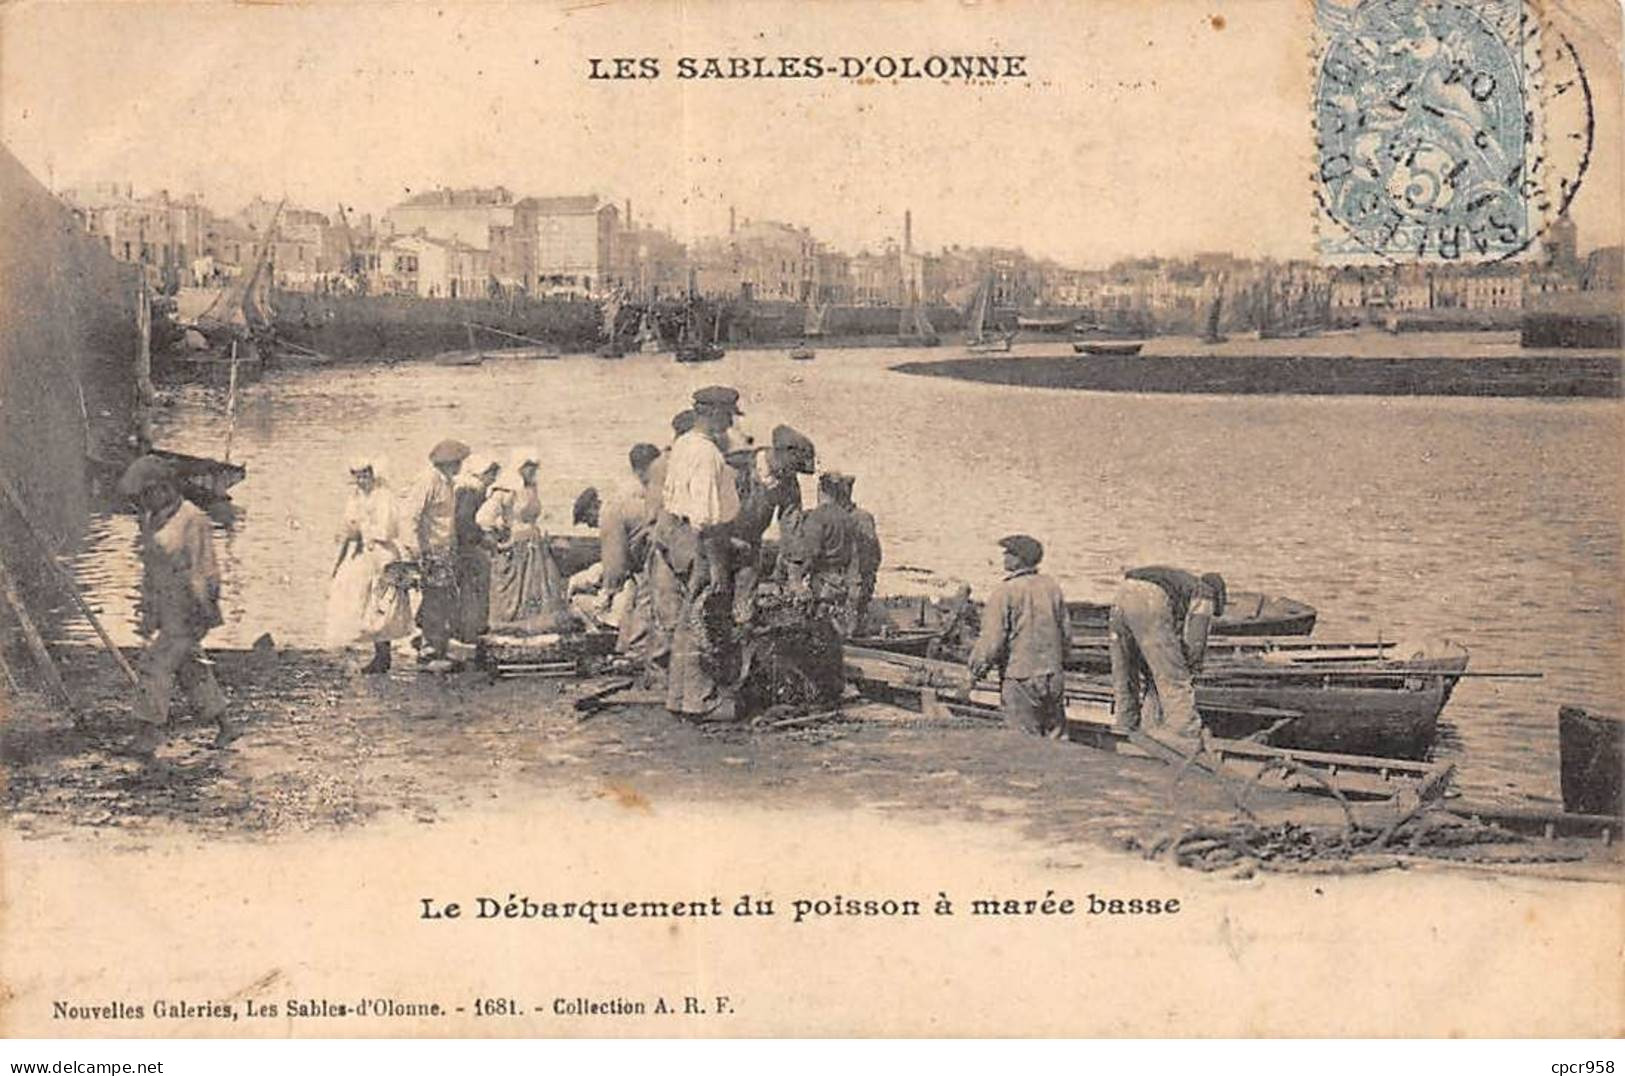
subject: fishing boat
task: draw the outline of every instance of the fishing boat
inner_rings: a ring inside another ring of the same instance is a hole
[[[1437,720],[1456,678],[1466,669],[1467,652],[1453,653],[1414,670],[1371,670],[1360,680],[1300,685],[1198,681],[1197,706],[1207,732],[1222,742],[1248,740],[1264,748],[1412,761],[1426,759],[1436,737]],[[973,686],[961,663],[852,646],[846,649],[848,680],[874,701],[897,703],[900,695],[919,697],[923,689],[997,710],[998,686],[990,680]],[[1069,733],[1087,729],[1110,731],[1114,721],[1112,688],[1107,680],[1068,673],[1065,690]]]
[[[1222,276],[1215,284],[1214,293],[1208,312],[1205,331],[1202,337],[1202,342],[1211,345],[1225,342],[1227,338],[1221,331],[1221,324],[1224,289],[1224,280]]]
[[[900,312],[898,339],[899,345],[909,347],[936,347],[941,343],[940,337],[933,328],[916,293],[911,288],[909,299]]]
[[[809,361],[816,358],[816,351],[811,347],[805,344],[802,344],[789,350],[787,354],[790,359],[798,361]]]
[[[545,345],[521,346],[482,350],[481,354],[484,359],[499,359],[533,361],[556,360],[562,357],[557,348]]]
[[[1139,354],[1145,344],[1138,341],[1074,341],[1073,348],[1076,353],[1098,356],[1133,356]]]
[[[460,349],[441,351],[433,356],[430,361],[435,365],[456,367],[471,366],[479,366],[483,361],[483,354],[480,350]]]
[[[804,337],[811,338],[821,337],[824,333],[824,325],[829,307],[828,303],[816,303],[813,290],[809,289],[805,308]]]
[[[1137,355],[1145,345],[1143,340],[1123,330],[1111,328],[1097,324],[1080,324],[1074,327],[1073,349],[1076,353],[1100,356],[1128,356]]]
[[[989,353],[1010,352],[1016,331],[988,332],[986,324],[993,291],[992,277],[988,274],[978,287],[972,302],[966,338],[966,348],[973,353]]]
[[[1312,634],[1318,614],[1313,606],[1295,599],[1249,591],[1236,591],[1227,593],[1224,612],[1211,623],[1210,634],[1216,636],[1302,636]],[[1107,631],[1111,606],[1108,602],[1068,601],[1067,606],[1073,634],[1103,634]]]
[[[1562,706],[1559,712],[1560,781],[1564,810],[1570,813],[1619,816],[1625,815],[1625,802],[1622,798],[1621,775],[1625,771],[1624,724],[1617,716],[1595,714],[1577,706]]]
[[[641,315],[637,339],[639,352],[647,354],[657,353],[663,349],[663,344],[653,313],[647,310]]]
[[[1067,332],[1072,329],[1077,320],[1075,316],[1068,315],[1064,316],[1047,317],[1028,315],[1018,315],[1016,321],[1017,329],[1040,332],[1055,333]]]
[[[675,352],[675,361],[682,363],[695,363],[717,361],[724,357],[725,351],[717,343],[721,331],[722,309],[718,307],[712,329],[708,335],[696,304],[690,303],[685,313],[683,327]]]

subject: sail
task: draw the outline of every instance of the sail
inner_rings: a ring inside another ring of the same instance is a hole
[[[279,203],[255,252],[252,265],[244,272],[240,273],[198,317],[196,322],[201,326],[225,326],[243,334],[255,328],[270,326],[273,315],[269,300],[271,270],[269,263],[280,216],[286,199]]]
[[[984,280],[977,290],[971,311],[968,333],[971,342],[980,342],[984,337],[984,331],[991,289],[989,280]]]

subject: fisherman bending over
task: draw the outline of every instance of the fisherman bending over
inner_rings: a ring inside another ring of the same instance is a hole
[[[1128,732],[1141,726],[1141,698],[1152,687],[1162,716],[1161,729],[1166,735],[1199,745],[1202,731],[1192,679],[1203,663],[1211,620],[1224,612],[1226,584],[1217,572],[1198,576],[1178,568],[1151,566],[1128,571],[1115,596],[1109,619],[1109,646],[1112,669],[1117,727]]]

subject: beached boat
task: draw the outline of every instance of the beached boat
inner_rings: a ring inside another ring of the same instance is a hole
[[[809,346],[803,345],[790,349],[787,354],[789,358],[796,361],[809,361],[816,358],[816,351]]]
[[[435,365],[444,366],[476,366],[481,364],[483,360],[483,353],[477,350],[458,349],[439,352],[430,359]]]
[[[1073,348],[1076,353],[1097,356],[1131,356],[1139,354],[1144,345],[1142,341],[1094,341],[1080,340],[1073,343]]]
[[[1436,736],[1438,716],[1467,663],[1467,653],[1458,646],[1409,670],[1366,670],[1360,678],[1327,675],[1325,683],[1283,684],[1228,677],[1211,682],[1197,681],[1197,707],[1208,733],[1229,742],[1252,738],[1260,745],[1281,749],[1407,760],[1426,759]],[[997,707],[997,683],[989,680],[972,687],[962,664],[853,646],[847,649],[848,678],[867,698],[895,704],[899,692],[918,695],[922,687],[968,699],[979,697],[989,710]],[[1066,674],[1066,711],[1070,726],[1110,727],[1114,718],[1111,683],[1101,678]]]
[[[1625,766],[1625,750],[1622,746],[1622,731],[1625,725],[1619,717],[1591,713],[1579,707],[1565,706],[1559,712],[1560,779],[1564,810],[1571,813],[1620,816],[1625,813],[1625,802],[1622,798],[1621,776]]]
[[[521,346],[493,349],[486,349],[481,352],[482,359],[498,359],[539,361],[560,359],[561,354],[557,349],[546,345],[534,345],[532,346]]]

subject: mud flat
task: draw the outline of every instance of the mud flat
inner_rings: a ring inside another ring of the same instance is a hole
[[[902,363],[892,368],[904,373],[1019,386],[1109,392],[1219,394],[1348,395],[1617,398],[1620,394],[1620,354],[1590,352],[1583,354],[1546,353],[1509,355],[1385,357],[1314,354],[1156,354],[1129,356],[1051,355],[991,358],[985,357]]]

